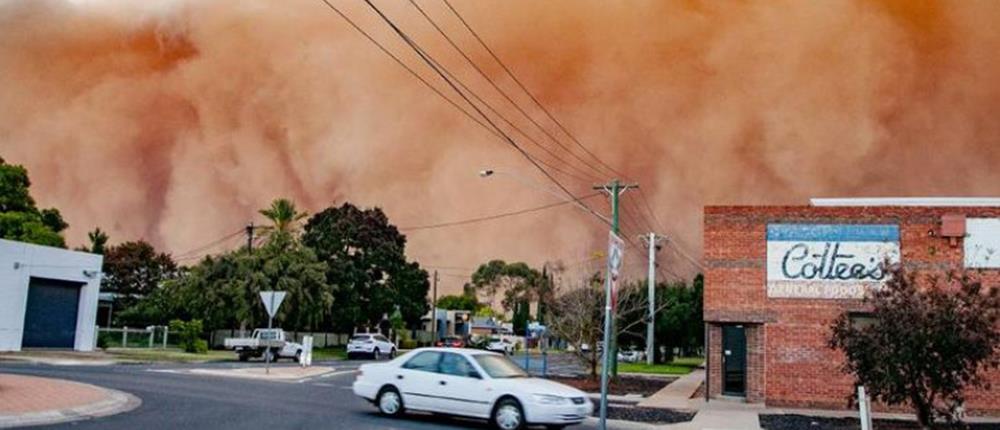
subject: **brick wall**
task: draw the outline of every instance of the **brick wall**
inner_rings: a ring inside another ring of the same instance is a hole
[[[705,319],[709,323],[709,394],[716,397],[721,391],[721,323],[743,323],[747,328],[747,400],[775,406],[799,407],[844,408],[853,390],[853,376],[841,373],[842,354],[827,347],[830,323],[841,313],[850,310],[864,310],[861,300],[793,299],[770,299],[766,292],[766,231],[768,223],[865,224],[894,224],[899,226],[901,260],[907,267],[924,272],[942,272],[963,267],[963,243],[952,246],[948,240],[937,236],[941,215],[961,212],[970,217],[1000,217],[1000,208],[888,207],[818,207],[806,206],[774,207],[720,206],[705,208],[704,226],[705,294],[704,303]],[[967,406],[971,414],[1000,415],[1000,389],[970,390],[967,394]],[[986,270],[979,274],[986,284],[1000,285],[1000,270]],[[991,372],[989,377],[994,387],[1000,387],[1000,372]]]

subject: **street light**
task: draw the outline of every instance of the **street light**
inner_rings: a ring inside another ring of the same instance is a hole
[[[518,173],[513,173],[506,171],[500,171],[493,169],[482,169],[477,174],[482,178],[487,178],[493,176],[503,175],[511,178],[530,188],[536,189],[547,193],[557,198],[561,201],[571,203],[578,208],[587,212],[599,218],[607,224],[612,224],[611,220],[604,216],[596,212],[592,209],[582,204],[580,199],[567,197],[567,195],[534,180],[532,180]]]

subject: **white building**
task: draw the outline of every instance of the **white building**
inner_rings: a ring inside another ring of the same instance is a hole
[[[103,256],[99,255],[0,239],[0,351],[18,351],[24,348],[62,348],[89,351],[93,349],[95,342],[95,326]]]

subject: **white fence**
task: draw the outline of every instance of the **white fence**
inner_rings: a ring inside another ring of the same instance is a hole
[[[165,326],[152,326],[144,328],[131,328],[126,326],[119,328],[97,328],[98,335],[95,340],[99,346],[102,338],[106,347],[131,348],[166,348],[169,340],[169,329]]]
[[[353,335],[349,334],[321,332],[286,332],[292,340],[301,344],[306,336],[313,336],[313,348],[327,348],[332,347],[345,346]],[[231,329],[229,330],[214,330],[209,335],[209,342],[210,348],[223,348],[225,338],[250,336],[253,330],[248,330],[242,333],[237,329]],[[431,343],[431,333],[423,331],[409,331],[409,339],[413,339],[422,345]]]

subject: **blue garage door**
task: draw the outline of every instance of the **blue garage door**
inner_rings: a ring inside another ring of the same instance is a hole
[[[73,348],[75,344],[75,339],[80,289],[83,284],[36,278],[32,278],[30,282],[22,344],[22,347]]]

